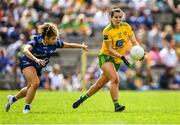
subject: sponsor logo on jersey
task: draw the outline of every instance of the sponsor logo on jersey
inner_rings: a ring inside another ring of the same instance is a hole
[[[108,35],[104,35],[104,40],[108,40]]]

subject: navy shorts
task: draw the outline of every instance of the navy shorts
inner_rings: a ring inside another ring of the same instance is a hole
[[[36,70],[38,76],[41,76],[42,66],[41,66],[38,64],[32,61],[27,60],[20,58],[20,65],[21,71],[25,68],[31,66],[33,66]]]

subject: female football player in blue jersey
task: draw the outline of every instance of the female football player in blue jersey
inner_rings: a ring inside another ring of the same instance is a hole
[[[23,113],[29,113],[30,111],[30,105],[32,102],[39,85],[40,82],[39,77],[41,75],[41,71],[48,63],[50,58],[53,54],[57,48],[81,48],[87,51],[88,46],[83,43],[82,44],[63,42],[59,37],[59,32],[55,24],[51,23],[46,23],[44,24],[39,26],[40,35],[33,36],[35,37],[25,45],[23,49],[23,55],[20,60],[20,67],[23,74],[27,82],[27,86],[23,88],[15,95],[14,96],[10,95],[8,97],[8,102],[6,105],[6,111],[8,111],[13,103],[22,98],[25,97],[25,103],[26,103],[24,108]]]

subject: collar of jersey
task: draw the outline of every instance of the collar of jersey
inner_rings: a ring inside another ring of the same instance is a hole
[[[111,21],[111,24],[112,28],[116,28],[115,27]],[[119,25],[120,27],[121,25],[121,21]]]

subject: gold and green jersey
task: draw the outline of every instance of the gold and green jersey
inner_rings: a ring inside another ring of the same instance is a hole
[[[125,55],[127,46],[128,46],[128,40],[129,42],[128,38],[134,34],[134,33],[131,28],[131,27],[128,23],[124,22],[121,22],[120,26],[115,28],[112,24],[107,25],[104,29],[103,32],[103,36],[102,47],[99,53],[100,54],[110,55],[111,56],[111,55],[105,43],[108,42],[112,42],[112,46],[114,50],[116,50],[119,54],[124,55]],[[121,63],[121,59],[120,58],[114,57],[112,56],[114,59],[115,63]]]

